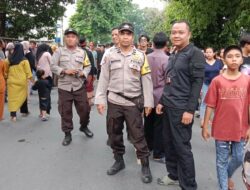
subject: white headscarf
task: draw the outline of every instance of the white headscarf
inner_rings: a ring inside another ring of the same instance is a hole
[[[29,49],[30,45],[29,41],[22,41],[21,44],[23,45],[24,53],[25,55],[31,51]]]
[[[5,52],[6,58],[8,58],[10,54],[11,54],[14,49],[14,43],[10,42],[6,45],[6,49],[5,47],[6,51]]]

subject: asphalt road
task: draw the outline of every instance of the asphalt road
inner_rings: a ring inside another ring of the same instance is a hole
[[[29,109],[31,113],[28,117],[21,117],[19,113],[16,124],[9,121],[9,114],[7,111],[7,103],[5,106],[5,119],[0,124],[0,190],[143,190],[174,190],[179,188],[174,186],[170,187],[160,186],[156,183],[157,178],[166,174],[165,164],[157,163],[150,159],[151,170],[153,175],[153,182],[150,184],[143,184],[140,179],[140,167],[137,163],[133,146],[126,141],[126,153],[125,157],[126,169],[114,176],[107,176],[106,171],[113,163],[112,151],[106,144],[105,116],[98,115],[95,106],[91,112],[91,117],[90,128],[94,133],[94,139],[86,138],[83,133],[79,132],[79,123],[77,114],[74,111],[74,127],[72,144],[67,147],[63,147],[61,143],[64,136],[60,129],[60,118],[57,109],[57,89],[52,90],[52,112],[49,121],[45,122],[40,121],[38,117],[39,113],[38,98],[37,92],[31,96],[29,102]],[[215,147],[212,139],[208,142],[204,142],[201,138],[197,118],[193,127],[193,137],[192,142],[196,168],[197,181],[199,190],[218,190],[215,165]],[[242,169],[238,169],[233,178],[237,190],[245,190],[240,175]]]

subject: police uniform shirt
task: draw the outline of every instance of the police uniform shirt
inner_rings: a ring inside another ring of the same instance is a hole
[[[72,51],[73,50],[70,50],[65,47],[61,48],[60,48],[53,54],[52,58],[51,71],[55,74],[59,76],[58,83],[58,88],[67,91],[74,91],[79,90],[82,86],[84,82],[83,78],[72,75],[66,75],[68,74],[63,75],[61,74],[63,70],[72,69],[77,69],[78,71],[83,73],[85,77],[87,77],[90,71],[91,67],[88,57],[85,51],[78,47]]]
[[[122,94],[129,98],[137,97],[143,93],[144,97],[144,107],[154,107],[153,92],[153,88],[149,65],[146,57],[143,52],[133,49],[128,55],[124,55],[119,48],[113,47],[104,55],[103,59],[101,72],[97,89],[95,101],[95,104],[106,104],[107,98],[107,91],[109,91],[108,96],[108,101],[114,104],[126,106],[132,106],[135,104],[128,100],[118,94]]]

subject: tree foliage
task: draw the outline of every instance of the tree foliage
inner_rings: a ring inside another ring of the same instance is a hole
[[[77,7],[76,14],[71,17],[70,22],[70,26],[77,30],[81,35],[87,36],[89,40],[104,41],[109,41],[110,37],[110,32],[112,28],[117,26],[124,20],[125,10],[127,10],[131,4],[131,0],[77,0]]]
[[[165,20],[164,24],[167,31],[169,31],[171,26],[171,22],[178,19],[187,19],[191,23],[193,36],[193,40],[195,44],[201,47],[210,46],[217,48],[223,47],[230,44],[238,42],[239,36],[242,31],[250,29],[250,7],[249,0],[231,0],[230,2],[226,0],[213,0],[209,1],[197,0],[171,0],[168,5],[165,11]]]
[[[0,12],[1,24],[0,35],[3,36],[12,37],[16,38],[20,36],[31,37],[37,38],[45,36],[52,33],[56,30],[55,28],[57,20],[64,15],[65,8],[62,4],[72,3],[74,0],[42,0],[44,1],[38,0],[0,0]]]
[[[152,39],[156,32],[161,32],[165,31],[165,29],[163,23],[164,18],[163,16],[163,12],[158,10],[159,9],[153,8],[144,8],[143,11],[146,19],[144,24],[144,28],[145,32],[149,35],[150,39],[151,37]]]
[[[162,30],[162,13],[158,9],[152,8],[148,8],[140,9],[137,4],[132,4],[132,0],[78,0],[76,14],[71,17],[70,26],[76,29],[81,35],[86,36],[89,40],[94,41],[100,41],[101,43],[110,41],[110,32],[113,27],[117,27],[122,22],[129,22],[133,24],[135,29],[135,41],[137,41],[139,34],[148,34],[151,38],[155,32]]]

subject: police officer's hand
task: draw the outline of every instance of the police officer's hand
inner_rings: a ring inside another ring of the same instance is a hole
[[[150,116],[150,114],[152,110],[152,108],[150,107],[145,107],[145,112],[146,118],[149,114]]]
[[[67,69],[66,71],[65,69],[65,74],[70,75],[74,75],[79,71],[75,69]]]
[[[103,114],[105,110],[105,105],[103,104],[97,104],[97,109],[100,115],[104,115]]]
[[[162,108],[163,110],[163,105],[162,104],[158,104],[156,108],[156,112],[159,116],[160,115],[163,113]]]
[[[182,117],[182,121],[181,122],[185,125],[190,125],[188,124],[192,123],[193,119],[193,114],[188,112],[184,112]]]

